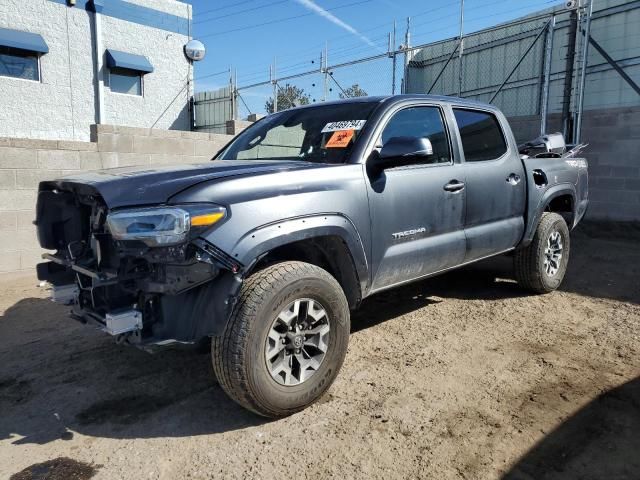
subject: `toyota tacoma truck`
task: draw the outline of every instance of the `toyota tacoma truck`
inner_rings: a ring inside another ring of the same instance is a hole
[[[280,417],[299,411],[317,400],[332,384],[345,358],[350,332],[350,313],[368,296],[497,255],[511,254],[517,281],[531,292],[544,293],[557,289],[563,280],[570,254],[570,233],[587,209],[587,161],[565,146],[561,135],[544,136],[519,147],[504,115],[493,106],[453,97],[404,95],[360,98],[295,108],[269,115],[240,133],[210,161],[202,164],[115,169],[80,174],[40,183],[35,224],[46,261],[38,266],[38,278],[50,283],[54,300],[72,305],[71,317],[98,326],[119,341],[150,349],[177,343],[194,344],[211,338],[212,363],[220,385],[233,400],[250,410],[266,417]]]

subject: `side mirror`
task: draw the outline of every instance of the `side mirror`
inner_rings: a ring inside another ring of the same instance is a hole
[[[426,157],[433,155],[433,148],[429,139],[425,137],[418,138],[416,137],[392,137],[387,141],[379,152],[371,157],[367,163],[373,169],[379,171],[395,166],[399,166],[408,165],[419,162]]]

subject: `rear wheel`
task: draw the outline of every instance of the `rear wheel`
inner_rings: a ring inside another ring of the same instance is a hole
[[[346,355],[350,328],[348,304],[340,285],[329,273],[319,267],[301,262],[282,262],[257,272],[247,279],[241,291],[238,304],[222,336],[214,338],[212,344],[212,357],[215,372],[222,387],[233,400],[248,409],[266,417],[279,417],[289,415],[303,409],[318,399],[334,381]]]
[[[517,251],[514,257],[514,267],[516,279],[521,286],[537,293],[548,293],[557,289],[560,285],[565,275],[568,263],[570,250],[570,239],[569,230],[563,217],[555,213],[546,212],[542,216],[531,244]]]

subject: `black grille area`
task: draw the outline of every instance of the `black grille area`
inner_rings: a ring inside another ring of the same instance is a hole
[[[39,242],[43,248],[51,250],[65,250],[69,244],[86,240],[89,235],[91,207],[77,203],[74,193],[49,190],[39,191],[36,210],[36,223]]]

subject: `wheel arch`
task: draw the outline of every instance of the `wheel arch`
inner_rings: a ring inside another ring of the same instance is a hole
[[[570,231],[575,226],[576,212],[576,192],[574,184],[561,184],[549,188],[542,193],[535,209],[528,214],[528,220],[526,231],[520,246],[526,246],[530,244],[533,239],[538,224],[544,212],[551,212],[560,214],[565,220]]]
[[[316,265],[328,271],[340,284],[346,295],[350,308],[354,308],[360,303],[368,281],[368,265],[363,244],[357,229],[346,217],[336,214],[324,214],[290,219],[261,227],[243,236],[234,249],[233,257],[245,266],[242,273],[244,277],[268,265],[282,261],[301,261]]]

